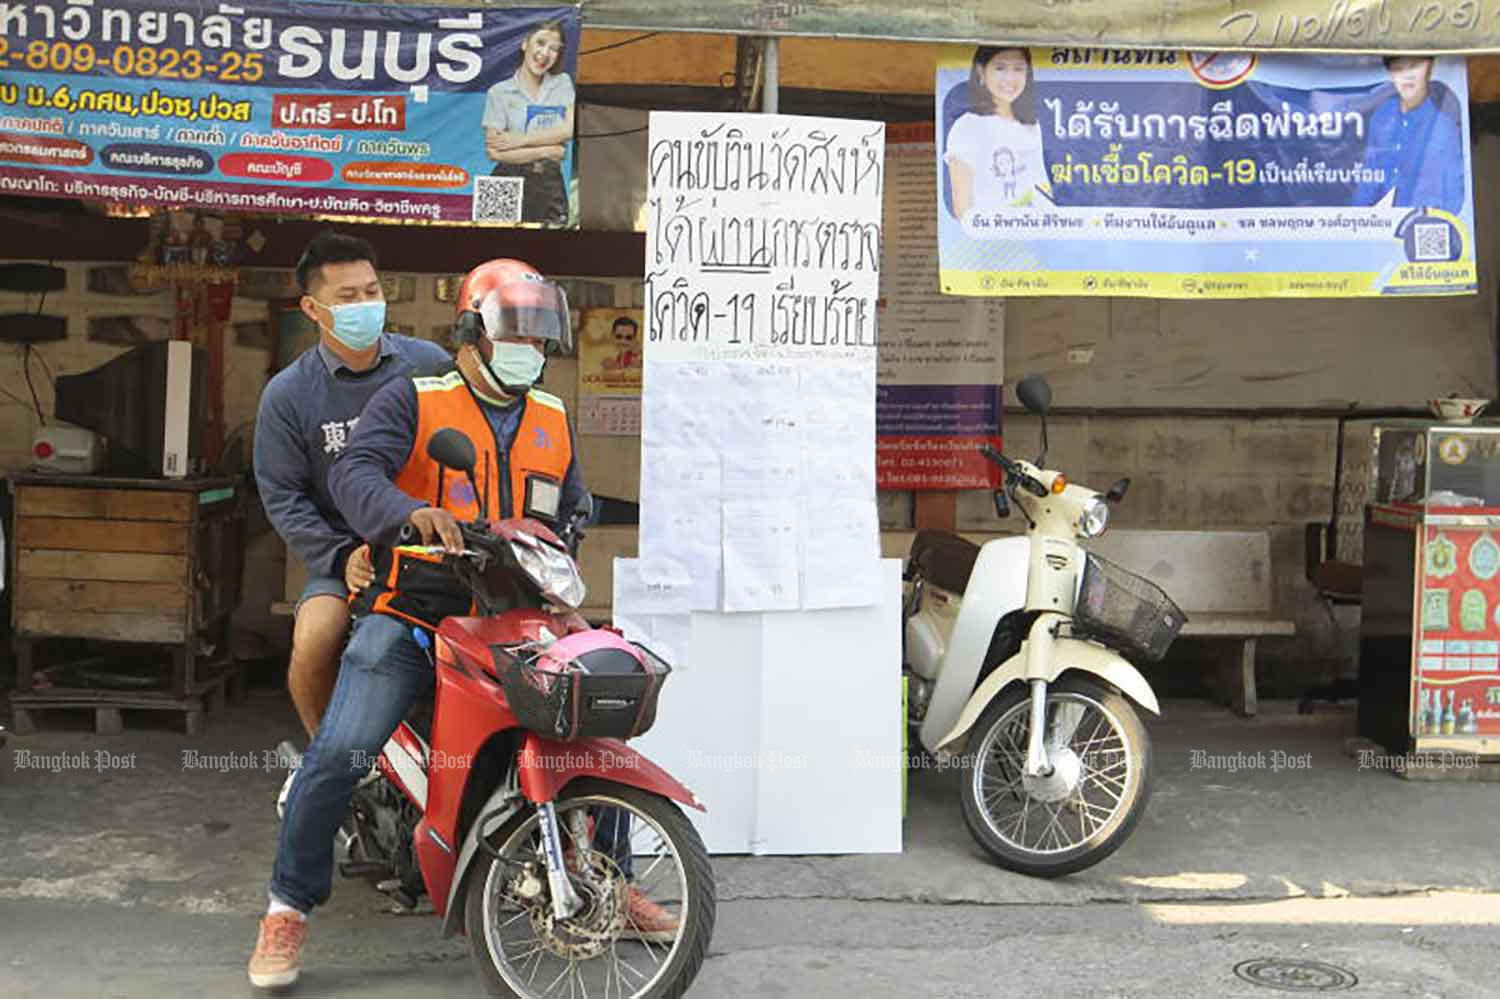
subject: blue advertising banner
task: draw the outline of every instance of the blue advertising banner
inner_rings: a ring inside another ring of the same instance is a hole
[[[1180,298],[1321,297],[1473,293],[1477,290],[1466,68],[1461,58],[1371,57],[968,47],[948,50],[937,73],[938,184],[941,287],[945,292],[970,295],[1099,295]]]
[[[37,3],[0,4],[0,192],[246,213],[315,214],[557,226],[577,226],[573,128],[580,19],[576,7],[483,9],[355,3],[242,1],[232,5],[164,0],[45,0]]]

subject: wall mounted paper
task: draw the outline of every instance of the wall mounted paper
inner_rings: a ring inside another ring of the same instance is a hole
[[[795,501],[734,501],[724,503],[724,611],[729,612],[768,610],[796,610],[800,607],[799,508]]]
[[[652,113],[649,162],[640,552],[642,561],[665,558],[688,566],[694,577],[722,583],[722,602],[694,610],[796,610],[803,606],[802,508],[848,501],[874,505],[875,359],[884,161],[883,124],[870,122],[760,115]],[[819,549],[838,556],[843,576],[855,568],[853,552],[867,551],[866,576],[878,555],[878,522],[860,521],[869,527],[869,544],[829,541]],[[865,600],[858,587],[822,586],[826,575],[815,571],[818,604]],[[719,454],[716,479],[683,471],[710,464],[694,455]],[[825,467],[808,470],[808,448],[816,456],[834,456]]]
[[[878,511],[874,500],[856,499],[829,502],[803,508],[801,603],[807,610],[869,605],[878,600],[878,573],[874,571],[880,557],[878,538]]]
[[[650,615],[687,613],[691,610],[692,578],[687,568],[681,564],[660,559],[649,561],[638,559],[615,559],[613,584],[616,605],[626,617],[638,618]]]

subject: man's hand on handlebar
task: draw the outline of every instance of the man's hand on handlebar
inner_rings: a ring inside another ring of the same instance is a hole
[[[465,548],[463,536],[457,519],[447,510],[430,507],[423,507],[412,512],[408,519],[409,523],[421,537],[424,544],[440,544],[449,554],[461,554]]]

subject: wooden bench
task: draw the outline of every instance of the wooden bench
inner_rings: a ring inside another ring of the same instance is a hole
[[[1263,531],[1149,531],[1113,530],[1085,546],[1102,557],[1148,579],[1164,589],[1190,618],[1178,639],[1232,640],[1241,643],[1239,672],[1231,684],[1231,704],[1236,713],[1247,718],[1257,713],[1255,662],[1259,640],[1264,637],[1283,637],[1296,635],[1295,621],[1275,614],[1269,532]]]

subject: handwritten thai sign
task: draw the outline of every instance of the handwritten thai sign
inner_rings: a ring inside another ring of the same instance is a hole
[[[750,117],[706,119],[693,114],[652,114],[648,167],[648,220],[646,274],[647,357],[654,360],[791,358],[801,356],[848,359],[874,354],[881,228],[883,124],[827,119]]]
[[[901,0],[718,0],[710,5],[697,0],[590,0],[590,26],[737,33],[752,30],[765,33],[980,43],[999,37],[1030,46],[1088,46],[1103,43],[1123,48],[1237,49],[1295,51],[1477,53],[1500,49],[1500,4],[1495,0],[1118,0],[1043,0],[1022,4],[995,3],[991,0],[948,0],[924,3]]]
[[[1328,57],[979,47],[950,49],[939,64],[936,95],[939,235],[944,292],[969,295],[1099,295],[1183,298],[1322,297],[1473,293],[1477,290],[1466,73],[1461,59]]]
[[[678,613],[684,604],[694,611],[784,611],[872,604],[878,541],[875,484],[876,311],[879,288],[884,170],[883,123],[784,116],[655,112],[650,117],[642,451],[640,560],[630,571],[653,581],[662,599],[621,608],[631,614]]]
[[[47,0],[36,3],[0,3],[0,193],[283,214],[311,214],[565,226],[577,222],[572,156],[578,15],[573,7],[469,10],[453,7],[247,0],[233,5],[167,0]]]

